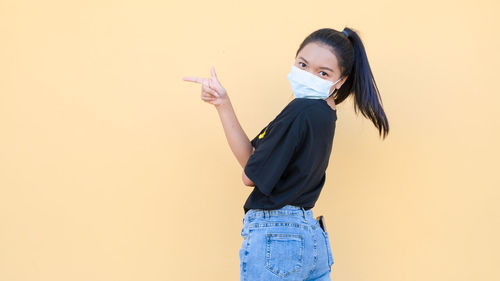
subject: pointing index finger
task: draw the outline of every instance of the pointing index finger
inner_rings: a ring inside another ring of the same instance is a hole
[[[203,81],[203,79],[202,78],[194,77],[186,76],[188,77],[183,77],[183,80],[186,81],[200,83],[204,82]]]

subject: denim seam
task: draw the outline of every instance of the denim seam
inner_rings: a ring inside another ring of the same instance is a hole
[[[301,228],[305,230],[309,230],[313,228],[312,227],[308,225],[304,225],[299,223],[293,222],[263,222],[259,223],[252,223],[248,225],[248,229],[253,229],[267,227],[284,226],[288,226],[292,227]]]
[[[313,238],[313,257],[313,264],[312,268],[309,273],[309,276],[313,273],[316,268],[317,260],[318,259],[317,244],[316,234],[314,232],[312,236]]]

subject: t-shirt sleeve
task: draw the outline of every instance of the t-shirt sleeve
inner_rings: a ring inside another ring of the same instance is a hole
[[[271,121],[266,127],[262,128],[260,132],[250,141],[252,146],[253,146],[255,149],[257,145],[258,147],[258,139],[263,137],[263,133],[265,133],[267,129],[272,123]]]
[[[244,171],[247,176],[263,194],[269,196],[285,170],[294,154],[295,150],[299,145],[304,125],[304,121],[299,115],[292,120],[280,120],[276,122],[270,127],[266,129],[265,134],[259,141],[259,145],[255,149],[254,153],[250,157],[247,162]],[[252,142],[257,138],[256,136]]]

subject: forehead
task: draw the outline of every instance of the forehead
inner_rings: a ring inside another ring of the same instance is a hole
[[[302,50],[298,54],[296,58],[303,57],[313,66],[319,67],[324,66],[331,68],[338,72],[339,70],[337,57],[335,55],[331,50],[331,48],[323,44],[315,42],[311,42],[304,46]]]

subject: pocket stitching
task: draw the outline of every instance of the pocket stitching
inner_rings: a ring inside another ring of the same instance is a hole
[[[303,264],[304,248],[304,235],[300,234],[286,233],[266,233],[266,268],[272,273],[281,277],[285,277],[293,273],[298,271],[302,268]],[[296,238],[289,241],[296,241],[300,243],[300,246],[298,255],[298,259],[295,259],[296,264],[294,268],[285,272],[282,268],[277,268],[275,265],[271,264],[271,247],[272,241],[277,241],[272,239],[274,237],[283,237]]]

